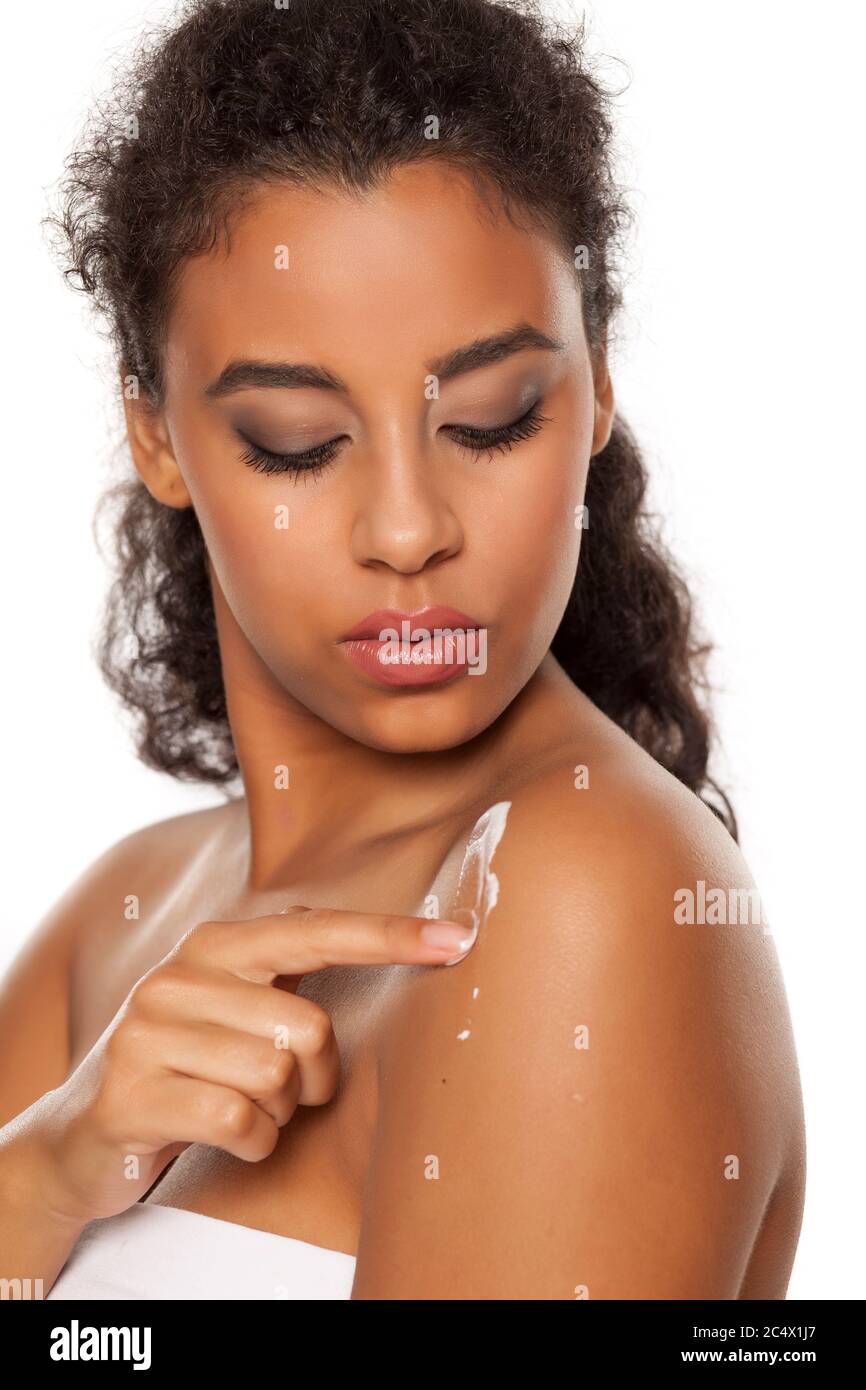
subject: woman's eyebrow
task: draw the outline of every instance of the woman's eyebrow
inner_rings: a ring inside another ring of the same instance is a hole
[[[343,380],[326,368],[312,364],[246,359],[237,359],[228,363],[217,378],[205,388],[203,394],[210,398],[218,398],[242,389],[255,388],[319,388],[349,395],[349,388]],[[508,330],[452,350],[427,364],[426,373],[437,377],[441,383],[477,369],[497,363],[518,352],[533,348],[554,352],[563,352],[565,345],[528,323],[521,323]]]

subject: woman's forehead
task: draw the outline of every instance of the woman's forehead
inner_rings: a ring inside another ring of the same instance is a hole
[[[580,305],[576,277],[566,258],[542,230],[516,227],[509,218],[486,209],[468,178],[430,163],[402,168],[380,186],[363,194],[268,183],[231,218],[228,239],[184,265],[178,277],[167,334],[168,355],[198,375],[220,369],[219,357],[293,351],[294,355],[339,357],[374,352],[399,364],[418,363],[483,331],[526,320],[557,336],[572,333]]]

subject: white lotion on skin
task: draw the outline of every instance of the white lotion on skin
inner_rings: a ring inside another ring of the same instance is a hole
[[[462,961],[475,944],[480,930],[485,924],[498,899],[499,881],[490,866],[496,849],[503,835],[511,802],[503,801],[495,804],[485,811],[475,824],[470,835],[460,873],[456,895],[458,906],[450,915],[451,920],[467,924],[469,930],[463,953],[445,964],[452,965]]]

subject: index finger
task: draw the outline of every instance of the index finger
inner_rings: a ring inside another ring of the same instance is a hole
[[[188,934],[183,943],[186,956],[203,956],[208,964],[254,980],[270,982],[278,976],[299,976],[335,965],[444,964],[464,954],[474,941],[470,914],[459,912],[466,922],[394,914],[366,913],[343,909],[292,906],[281,912],[243,921],[205,922]]]

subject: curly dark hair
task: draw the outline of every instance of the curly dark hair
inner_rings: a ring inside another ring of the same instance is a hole
[[[471,176],[480,192],[494,187],[508,215],[521,208],[552,232],[573,262],[582,296],[584,327],[594,360],[609,348],[615,315],[622,303],[619,263],[631,214],[614,177],[612,98],[586,54],[585,24],[568,27],[547,17],[533,0],[282,0],[184,0],[171,24],[150,29],[92,113],[65,164],[58,209],[44,220],[55,237],[67,280],[88,295],[105,324],[120,370],[137,378],[145,402],[157,410],[165,397],[161,353],[174,284],[184,258],[210,249],[245,195],[269,179],[366,191],[410,160],[445,159]],[[591,460],[586,499],[588,518],[573,590],[551,651],[580,689],[661,764],[707,803],[736,839],[738,826],[729,800],[707,773],[711,740],[706,659],[712,647],[695,639],[691,597],[645,506],[646,467],[626,422],[617,414],[608,445]],[[137,477],[112,486],[99,504],[117,503],[113,526],[117,566],[97,646],[102,675],[137,721],[137,753],[145,764],[183,779],[227,785],[239,775],[227,712],[204,540],[193,507],[179,510],[157,503]],[[438,117],[438,139],[424,138],[430,115]]]

